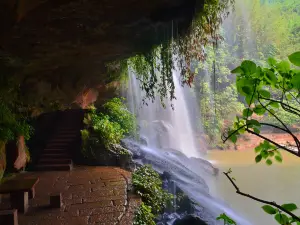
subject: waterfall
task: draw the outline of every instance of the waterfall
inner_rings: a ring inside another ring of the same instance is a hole
[[[140,90],[138,82],[133,73],[130,71],[130,78],[129,91],[127,96],[130,108],[137,117],[140,127],[140,135],[146,138],[149,147],[164,149],[174,149],[179,151],[189,157],[201,157],[201,147],[197,143],[196,138],[191,125],[192,121],[189,113],[188,108],[184,94],[184,88],[180,86],[177,72],[174,70],[173,77],[176,93],[176,100],[173,100],[174,110],[170,107],[171,103],[169,100],[166,100],[166,108],[164,108],[159,100],[148,103],[148,107],[142,105],[142,100],[144,93]],[[196,107],[197,103],[194,103],[194,107]]]
[[[198,204],[198,211],[197,215],[211,225],[223,224],[223,222],[216,221],[216,217],[224,212],[237,221],[239,225],[249,225],[251,224],[239,216],[223,202],[215,198],[209,194],[209,187],[206,180],[217,179],[217,170],[209,161],[205,160],[205,146],[200,146],[200,143],[195,134],[195,126],[191,126],[196,123],[195,113],[191,113],[194,108],[198,107],[190,89],[180,85],[179,76],[179,71],[173,70],[173,79],[175,87],[175,95],[176,99],[172,101],[175,109],[170,108],[171,102],[167,99],[165,109],[158,98],[152,102],[147,102],[147,105],[143,105],[143,100],[145,93],[141,90],[139,82],[136,78],[136,76],[129,68],[129,75],[128,84],[126,90],[126,96],[129,108],[136,117],[138,122],[140,136],[143,141],[128,140],[124,140],[128,148],[133,151],[137,148],[143,152],[144,158],[143,163],[151,164],[158,172],[168,172],[171,176],[173,180],[192,200]]]

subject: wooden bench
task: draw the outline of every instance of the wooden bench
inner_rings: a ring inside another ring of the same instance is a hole
[[[34,198],[35,196],[35,187],[38,182],[39,182],[39,178],[16,178],[7,181],[0,185],[0,194],[10,194],[10,197],[11,207],[14,208],[18,209],[19,212],[26,213],[28,208],[28,199]]]
[[[7,225],[18,225],[18,220],[17,209],[13,209],[11,210],[0,210],[0,224]]]

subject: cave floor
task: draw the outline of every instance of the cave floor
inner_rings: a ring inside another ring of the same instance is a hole
[[[127,191],[128,185],[131,181],[131,173],[116,167],[84,167],[76,167],[71,171],[28,172],[23,173],[17,176],[30,177],[39,177],[40,181],[36,187],[36,195],[34,199],[29,200],[29,210],[25,215],[19,214],[19,225],[92,225],[96,224],[107,225],[117,224],[122,225],[128,225],[132,224],[134,213],[140,202],[139,198]],[[52,209],[49,207],[51,194],[60,192],[62,195],[62,200],[63,206],[59,209]],[[9,207],[7,199],[8,196],[4,196],[0,205],[2,209]]]

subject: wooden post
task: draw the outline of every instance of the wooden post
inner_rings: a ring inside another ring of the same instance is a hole
[[[0,211],[0,224],[7,225],[18,225],[18,218],[17,209],[14,209],[10,210],[4,210]]]
[[[19,212],[26,213],[28,209],[28,192],[13,192],[15,193],[11,193],[10,196],[12,208],[14,208],[18,209]]]
[[[29,192],[29,199],[31,199],[35,198],[35,188],[33,187]]]
[[[50,197],[50,206],[53,208],[61,208],[62,202],[62,197],[61,193],[54,193],[56,194],[52,194]]]

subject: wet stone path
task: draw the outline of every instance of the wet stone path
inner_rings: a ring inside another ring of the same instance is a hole
[[[131,182],[131,173],[115,167],[76,167],[71,171],[31,172],[18,175],[26,177],[39,177],[40,181],[36,187],[36,194],[35,198],[29,201],[29,210],[25,215],[19,214],[19,225],[101,225],[111,225],[115,224],[122,225],[128,225],[132,224],[135,210],[139,206],[140,202],[139,197],[128,193],[128,186]],[[59,209],[49,209],[50,195],[61,193],[63,206]],[[3,202],[1,208],[5,207]]]

